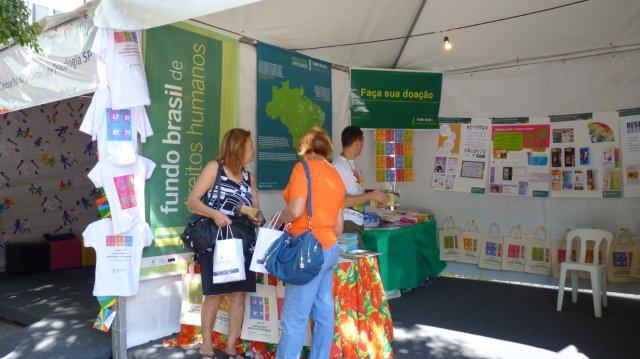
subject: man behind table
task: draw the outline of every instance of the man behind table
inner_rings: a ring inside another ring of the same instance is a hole
[[[361,235],[364,229],[364,205],[372,200],[382,203],[387,203],[389,198],[387,194],[378,189],[370,191],[365,191],[364,176],[354,161],[362,152],[364,144],[364,138],[362,130],[356,126],[348,126],[342,132],[341,139],[343,150],[333,161],[333,165],[340,175],[345,185],[347,194],[343,211],[344,217],[344,233],[358,233],[358,244],[359,248],[363,248],[362,237]]]

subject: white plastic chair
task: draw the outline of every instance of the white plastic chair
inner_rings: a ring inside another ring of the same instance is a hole
[[[607,231],[596,229],[576,229],[569,232],[566,237],[567,242],[566,249],[566,258],[565,262],[561,263],[560,276],[557,301],[557,311],[561,311],[563,302],[563,298],[567,271],[571,269],[572,301],[576,304],[578,296],[578,289],[579,271],[585,271],[590,272],[592,287],[595,317],[602,317],[602,306],[607,307],[607,280],[605,270],[606,266],[606,262],[612,241],[613,235]],[[580,247],[580,251],[576,262],[572,261],[571,255],[572,251],[572,244],[575,238],[579,239]],[[593,263],[586,263],[586,258],[587,246],[589,242],[593,242],[594,259]],[[599,266],[600,260],[600,247],[602,240],[606,240],[606,251],[604,254],[603,264]]]

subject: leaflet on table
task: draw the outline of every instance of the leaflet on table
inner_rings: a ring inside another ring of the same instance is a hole
[[[432,188],[436,190],[445,190],[476,193],[484,193],[487,175],[487,163],[490,139],[490,119],[450,119],[454,122],[458,121],[461,123],[450,123],[442,119],[432,182]]]
[[[619,125],[620,125],[617,112],[604,112],[600,113],[589,113],[570,115],[550,116],[552,136],[550,172],[551,196],[556,197],[620,197],[622,188],[622,178]]]
[[[492,147],[489,178],[489,192],[495,194],[541,197],[549,197],[549,153],[550,127],[546,118],[518,118],[513,120],[511,124],[493,124],[492,129]],[[505,123],[507,119],[493,119],[497,123]]]
[[[619,110],[621,142],[622,160],[623,164],[622,168],[623,172],[624,194],[625,197],[640,197],[640,108],[633,108],[635,109]]]

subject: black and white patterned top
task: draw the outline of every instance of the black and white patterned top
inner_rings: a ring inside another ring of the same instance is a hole
[[[228,177],[224,171],[221,174],[219,183],[220,189],[220,195],[221,199],[218,204],[219,208],[216,208],[215,204],[218,194],[217,186],[211,189],[207,195],[209,199],[208,203],[205,203],[210,207],[216,209],[225,214],[231,217],[235,217],[242,205],[252,206],[253,196],[249,172],[243,170],[242,176],[242,180],[239,184]]]

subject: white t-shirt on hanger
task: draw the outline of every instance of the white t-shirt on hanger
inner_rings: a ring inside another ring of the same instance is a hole
[[[136,162],[130,165],[120,167],[113,165],[110,161],[101,158],[91,171],[87,175],[97,188],[103,187],[108,200],[113,222],[114,233],[119,234],[128,231],[139,223],[145,223],[145,180],[151,177],[155,166],[154,162],[142,156],[137,156]]]
[[[129,296],[136,295],[138,291],[141,260],[143,248],[150,245],[154,237],[148,225],[141,222],[129,231],[125,233],[117,234],[113,231],[112,219],[108,218],[99,220],[90,224],[83,233],[84,246],[95,248],[96,256],[95,280],[93,292],[93,296],[105,296],[109,295],[120,296]]]
[[[95,38],[91,50],[106,67],[106,81],[111,91],[111,103],[113,109],[123,109],[150,104],[148,89],[140,47],[141,31],[122,31],[110,29],[97,29]]]
[[[147,137],[154,135],[144,106],[136,106],[129,109],[114,110],[111,106],[109,89],[97,89],[80,127],[80,131],[91,135],[93,140],[98,140],[98,152],[101,157],[106,157],[115,165],[120,166],[134,163],[136,159],[138,144],[137,136],[140,135],[140,141],[144,143]]]

